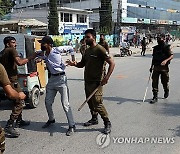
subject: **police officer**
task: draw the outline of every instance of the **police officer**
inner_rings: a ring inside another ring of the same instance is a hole
[[[144,36],[143,39],[141,42],[142,49],[141,54],[141,55],[145,56],[146,48],[147,44],[146,39]]]
[[[12,88],[10,84],[11,84],[9,80],[6,72],[2,64],[0,64],[0,86],[2,86],[7,96],[12,99],[25,99],[26,95],[22,92],[18,93]],[[5,150],[5,136],[4,131],[0,125],[0,153],[3,153]]]
[[[157,41],[158,45],[154,47],[152,57],[153,55],[150,71],[151,73],[153,70],[152,77],[152,85],[153,99],[149,102],[152,104],[157,102],[158,100],[158,90],[159,76],[161,76],[161,82],[163,86],[164,90],[164,98],[167,98],[169,95],[169,84],[168,86],[169,80],[169,68],[170,60],[173,58],[173,54],[170,48],[170,45],[165,44],[165,34],[162,34],[157,37]]]
[[[106,42],[103,34],[100,34],[100,41],[97,43],[99,44],[105,48],[109,55],[109,47],[107,42]]]
[[[111,123],[109,119],[108,114],[103,104],[102,93],[103,95],[102,86],[106,84],[107,84],[108,81],[114,69],[115,64],[111,57],[107,54],[106,50],[100,45],[96,43],[96,33],[93,29],[89,29],[85,31],[85,36],[86,44],[90,47],[86,49],[85,53],[80,62],[77,63],[76,61],[73,62],[69,60],[67,60],[67,62],[70,66],[74,66],[80,68],[86,67],[85,68],[84,76],[85,84],[85,88],[86,98],[88,98],[95,89],[100,85],[102,85],[95,94],[88,102],[88,103],[92,117],[88,122],[84,123],[84,127],[85,126],[95,125],[98,124],[98,113],[99,113],[104,122],[105,128],[104,126],[103,134],[107,134],[111,132]],[[104,76],[103,70],[103,66],[105,61],[109,64],[108,73]]]
[[[17,69],[17,65],[21,66],[22,65],[26,64],[30,59],[34,58],[33,56],[28,58],[20,58],[16,50],[16,39],[13,37],[9,36],[4,38],[4,42],[5,48],[1,51],[0,56],[0,62],[4,67],[7,73],[12,86],[17,92],[21,92],[22,91],[18,82],[18,76],[17,78],[18,73]],[[17,137],[20,135],[14,128],[14,121],[16,121],[16,127],[20,127],[29,125],[30,123],[31,122],[22,120],[22,113],[23,107],[22,100],[17,99],[17,100],[14,101],[14,105],[12,111],[12,112],[5,128],[6,134],[10,135],[11,136]]]

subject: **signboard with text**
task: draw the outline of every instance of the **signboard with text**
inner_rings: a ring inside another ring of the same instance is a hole
[[[88,25],[74,24],[62,24],[58,27],[61,27],[59,29],[59,33],[70,34],[77,34],[77,33],[81,34],[85,32],[88,28]]]

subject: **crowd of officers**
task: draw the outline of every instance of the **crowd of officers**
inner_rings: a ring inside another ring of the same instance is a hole
[[[89,126],[98,124],[98,113],[104,121],[104,126],[103,133],[108,135],[111,131],[111,123],[106,109],[103,103],[102,94],[103,96],[103,85],[107,84],[110,77],[114,69],[115,64],[111,56],[109,56],[109,48],[107,42],[105,41],[104,34],[100,35],[100,39],[99,43],[96,43],[96,32],[92,29],[88,29],[85,33],[85,37],[81,41],[81,46],[80,51],[82,55],[82,58],[80,62],[73,60],[67,60],[65,65],[62,60],[61,53],[58,49],[53,47],[53,40],[49,36],[45,36],[41,41],[40,40],[42,53],[35,53],[31,56],[27,58],[20,58],[16,50],[16,39],[10,36],[4,38],[4,42],[5,48],[1,51],[0,56],[0,84],[9,98],[14,99],[12,112],[8,121],[4,129],[7,136],[13,137],[17,137],[21,134],[14,128],[17,127],[27,126],[31,123],[28,121],[24,121],[22,117],[23,101],[26,97],[22,91],[20,86],[18,82],[18,78],[17,65],[21,66],[25,64],[30,60],[36,57],[41,58],[45,61],[51,76],[46,87],[46,94],[45,103],[49,119],[42,128],[46,128],[55,122],[52,106],[54,98],[58,91],[61,95],[61,101],[69,124],[69,128],[66,133],[67,137],[68,136],[72,135],[76,128],[75,124],[69,103],[68,89],[67,82],[67,78],[65,74],[65,66],[67,65],[74,66],[78,68],[82,68],[85,67],[84,77],[85,83],[85,90],[86,98],[88,98],[95,89],[99,87],[96,92],[88,102],[89,107],[91,115],[91,119],[83,124],[85,126]],[[161,75],[161,80],[164,90],[164,96],[166,99],[169,95],[169,67],[170,61],[173,57],[173,54],[171,50],[169,45],[165,43],[165,36],[166,35],[162,34],[157,36],[157,40],[158,46],[153,47],[152,62],[150,69],[151,74],[152,72],[152,86],[153,98],[149,103],[156,103],[158,100],[158,88],[159,78]],[[4,131],[0,126],[0,152],[4,153],[5,147],[5,142]],[[105,69],[107,63],[108,65],[108,70]],[[145,50],[142,54],[145,54]]]

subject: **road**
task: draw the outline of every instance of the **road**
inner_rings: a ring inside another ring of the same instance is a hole
[[[147,84],[149,75],[149,69],[151,62],[151,49],[147,52],[146,56],[142,56],[138,53],[130,57],[116,57],[114,58],[116,65],[115,69],[108,84],[104,88],[104,103],[108,111],[110,119],[112,123],[112,131],[109,137],[100,136],[102,140],[95,140],[102,130],[103,126],[103,121],[99,116],[99,124],[88,128],[83,127],[83,123],[91,118],[87,104],[80,112],[76,110],[82,104],[85,99],[84,91],[83,70],[72,67],[69,67],[65,70],[68,77],[68,83],[70,91],[70,101],[77,129],[76,133],[72,137],[67,137],[65,133],[68,127],[65,115],[60,102],[60,95],[58,94],[53,105],[55,114],[56,122],[52,127],[45,129],[41,129],[42,126],[48,119],[44,103],[44,94],[41,98],[40,105],[35,109],[25,109],[23,112],[24,119],[31,120],[31,125],[27,127],[19,129],[21,134],[19,138],[14,139],[10,138],[6,138],[6,150],[5,154],[58,154],[62,153],[67,154],[79,154],[84,153],[88,154],[95,153],[102,154],[107,153],[116,154],[114,153],[129,154],[157,154],[161,153],[166,154],[178,154],[180,150],[180,76],[179,72],[180,58],[180,49],[176,45],[173,49],[175,55],[170,65],[170,95],[168,99],[163,99],[163,91],[161,83],[159,85],[159,98],[158,103],[152,105],[148,103],[152,97],[151,84],[149,84],[149,88],[147,94],[144,104],[142,101]],[[11,104],[8,102],[1,102],[0,107],[1,126],[5,126],[6,122],[11,112]],[[169,143],[165,143],[165,139],[169,139]],[[78,61],[81,55],[77,54]],[[63,56],[64,60],[69,57]],[[131,141],[126,141],[131,138]]]

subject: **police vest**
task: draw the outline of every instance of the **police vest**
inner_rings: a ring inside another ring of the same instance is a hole
[[[161,46],[158,45],[154,47],[153,54],[153,63],[155,66],[160,65],[161,65],[161,64],[165,59],[169,58],[171,54],[170,51],[170,45],[167,45]],[[170,61],[168,61],[166,65],[170,64]]]

